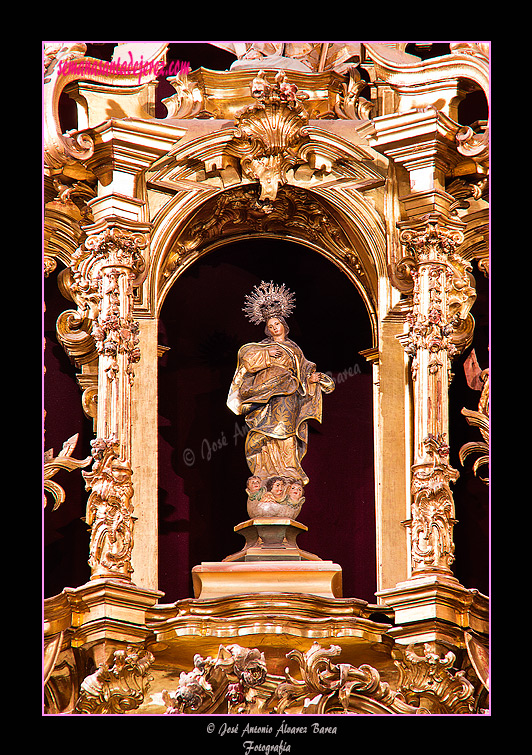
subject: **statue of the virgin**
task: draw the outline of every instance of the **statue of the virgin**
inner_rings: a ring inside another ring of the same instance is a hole
[[[244,311],[251,322],[258,325],[264,322],[266,339],[246,344],[239,349],[236,370],[226,403],[235,414],[244,416],[248,429],[245,445],[245,453],[251,476],[248,486],[248,511],[251,498],[258,506],[254,515],[286,516],[289,512],[294,519],[301,508],[303,487],[309,480],[301,465],[308,443],[308,420],[322,421],[322,393],[331,393],[335,386],[331,377],[316,371],[316,365],[306,359],[298,345],[288,337],[289,329],[286,319],[295,307],[295,296],[283,285],[261,282],[246,299]]]

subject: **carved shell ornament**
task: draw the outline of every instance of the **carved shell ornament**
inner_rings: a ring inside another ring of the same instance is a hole
[[[297,92],[297,87],[287,82],[283,71],[277,75],[274,85],[268,82],[261,71],[251,84],[251,93],[258,102],[242,110],[235,123],[234,139],[229,150],[239,158],[243,173],[248,178],[258,180],[262,189],[260,200],[274,200],[279,187],[287,182],[286,172],[295,165],[306,162],[305,146],[310,140],[307,132],[308,115],[305,109],[298,100],[305,96]]]

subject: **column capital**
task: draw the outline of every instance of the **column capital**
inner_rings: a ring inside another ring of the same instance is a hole
[[[440,212],[430,212],[421,216],[402,221],[397,224],[400,235],[400,241],[406,247],[407,255],[411,255],[416,262],[429,260],[440,261],[447,260],[449,256],[454,254],[463,242],[466,225],[458,219],[446,215]]]

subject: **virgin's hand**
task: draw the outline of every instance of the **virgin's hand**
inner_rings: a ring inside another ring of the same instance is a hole
[[[276,347],[273,347],[267,350],[270,356],[277,358],[281,357],[283,353],[282,350]]]
[[[309,378],[309,382],[313,383],[317,383],[320,382],[322,376],[321,373],[315,372],[311,374]]]

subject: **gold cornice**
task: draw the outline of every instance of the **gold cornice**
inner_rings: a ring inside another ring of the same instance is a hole
[[[382,662],[390,652],[393,642],[387,633],[391,625],[372,620],[372,615],[383,610],[381,606],[374,606],[355,598],[327,598],[314,595],[271,593],[253,593],[207,599],[184,599],[168,605],[155,605],[146,612],[146,627],[152,631],[147,647],[156,655],[156,666],[166,661],[184,668],[192,661],[195,653],[215,654],[220,643],[238,637],[239,644],[247,647],[268,646],[268,653],[278,661],[280,672],[286,660],[285,653],[292,648],[308,649],[315,640],[332,640],[343,647],[348,658],[355,659],[365,652]]]

